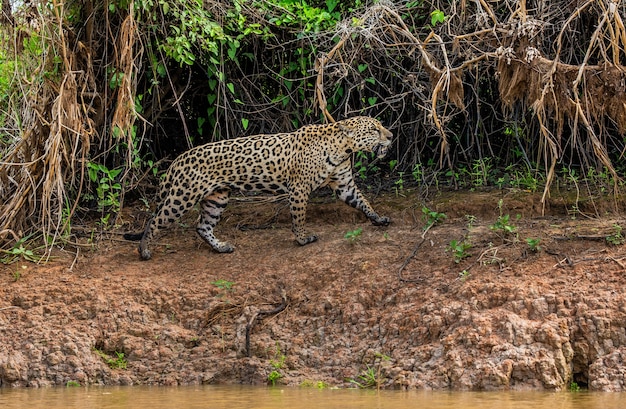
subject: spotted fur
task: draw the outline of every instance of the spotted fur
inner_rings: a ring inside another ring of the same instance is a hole
[[[352,175],[351,156],[353,152],[362,151],[375,152],[379,158],[385,155],[392,135],[379,121],[369,117],[355,117],[331,124],[305,126],[291,133],[252,136],[214,142],[190,150],[182,154],[171,164],[160,187],[160,202],[155,217],[151,219],[142,235],[126,235],[128,239],[141,237],[139,252],[142,259],[147,260],[151,258],[150,244],[155,235],[183,216],[199,202],[201,209],[200,221],[197,226],[197,233],[218,252],[227,253],[234,251],[233,245],[215,238],[213,231],[227,205],[230,190],[255,191],[273,194],[288,194],[292,221],[292,230],[298,243],[304,245],[316,241],[318,236],[307,233],[304,227],[306,208],[310,193],[319,187],[328,186],[334,190],[339,198],[364,213],[374,225],[389,225],[390,219],[377,214],[355,185]]]

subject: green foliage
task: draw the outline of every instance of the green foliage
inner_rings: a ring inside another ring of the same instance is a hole
[[[42,248],[40,247],[33,249],[26,247],[26,243],[33,237],[30,235],[22,238],[17,241],[11,249],[0,249],[0,252],[6,255],[0,259],[0,263],[7,265],[15,262],[19,260],[23,260],[31,262],[39,262],[43,256],[36,254],[37,249],[38,250]],[[19,273],[17,273],[17,278],[19,278]]]
[[[159,1],[158,6],[151,0],[144,0],[137,3],[136,7],[144,16],[144,20],[148,21],[160,18],[161,14],[170,23],[167,35],[162,39],[158,39],[157,46],[167,56],[173,59],[181,65],[193,65],[201,53],[209,57],[213,63],[217,63],[220,47],[226,45],[228,49],[236,47],[236,39],[226,35],[223,26],[217,22],[211,12],[206,8],[201,0],[193,0],[182,2],[167,1],[163,0]]]
[[[423,206],[422,209],[423,217],[426,223],[425,230],[436,224],[443,222],[447,217],[445,213],[441,213],[434,210],[432,210],[425,206]]]
[[[270,360],[270,364],[272,369],[268,375],[268,382],[274,387],[278,381],[284,376],[281,371],[285,366],[286,355],[282,354],[280,348],[278,344],[276,344],[274,354],[274,358]]]
[[[331,387],[328,383],[321,381],[320,381],[305,380],[300,383],[300,387],[308,388],[327,389]]]
[[[451,240],[449,244],[446,249],[448,251],[452,253],[454,258],[455,263],[460,263],[464,259],[471,256],[467,251],[473,246],[470,243],[464,240],[460,241],[456,240]]]
[[[506,235],[515,233],[517,231],[517,227],[510,220],[510,215],[508,214],[498,216],[498,217],[494,224],[490,225],[490,229],[499,232],[503,233]]]
[[[71,381],[67,381],[66,386],[67,388],[74,387],[79,387],[82,385],[77,381],[69,380]]]
[[[210,283],[221,290],[223,290],[229,292],[234,291],[233,287],[235,283],[227,280],[222,279],[218,279]]]
[[[577,382],[573,381],[569,383],[569,388],[568,388],[570,392],[579,392],[581,389]]]
[[[367,179],[368,175],[379,171],[378,167],[374,165],[375,157],[374,153],[368,153],[360,151],[356,153],[356,161],[353,166],[359,178],[363,180]]]
[[[216,295],[219,298],[227,298],[227,296],[231,294],[235,291],[234,287],[235,283],[227,280],[222,279],[218,279],[210,283],[213,285],[217,287],[220,291],[220,293]],[[225,302],[229,302],[227,299]]]
[[[435,10],[430,13],[431,19],[431,24],[434,28],[437,24],[443,23],[445,21],[446,17],[444,12],[438,9]]]
[[[120,369],[124,370],[127,369],[127,365],[128,363],[124,356],[124,353],[115,351],[115,357],[111,357],[103,351],[99,349],[94,348],[94,352],[101,358],[102,358],[107,365],[112,369]]]
[[[118,175],[122,172],[123,168],[113,169],[108,169],[105,165],[88,162],[87,168],[90,181],[96,185],[96,195],[99,211],[108,211],[116,213],[120,210],[120,196],[122,192],[122,185],[117,181]]]
[[[336,10],[340,2],[337,0],[326,0],[326,9],[310,6],[306,1],[294,0],[272,0],[264,2],[259,2],[260,5],[267,4],[265,7],[275,7],[283,11],[282,14],[276,15],[269,19],[270,22],[279,26],[288,26],[301,30],[303,36],[309,33],[315,33],[333,28],[340,19],[342,15]]]
[[[398,172],[398,178],[394,183],[394,187],[396,195],[396,196],[400,196],[404,190],[404,172]]]
[[[279,379],[283,377],[283,376],[280,372],[276,370],[272,370],[268,375],[268,382],[273,386],[275,386]]]
[[[459,273],[459,279],[463,282],[467,280],[471,275],[468,270],[465,269],[460,272]]]
[[[498,207],[500,214],[496,220],[495,223],[489,226],[491,230],[496,232],[504,238],[517,232],[517,226],[514,225],[510,219],[510,214],[503,214],[502,210],[503,206],[503,201],[501,198],[498,203]],[[517,219],[521,218],[518,214]]]
[[[491,159],[489,158],[485,158],[474,161],[472,165],[471,172],[470,172],[472,184],[475,187],[479,187],[486,186],[488,183],[492,168]]]
[[[347,232],[344,236],[345,239],[351,244],[353,244],[360,240],[362,233],[363,229],[360,227],[358,228]]]
[[[411,173],[412,176],[414,181],[418,183],[423,183],[424,179],[424,172],[423,165],[420,163],[416,163],[413,167]]]
[[[622,233],[622,228],[621,226],[617,224],[613,224],[613,233],[607,236],[606,239],[607,243],[614,245],[621,245],[625,243],[626,239]]]
[[[368,365],[366,365],[366,369],[361,372],[357,377],[357,379],[350,379],[350,383],[354,384],[356,386],[361,389],[373,388],[379,385],[379,381],[377,377],[377,373],[375,368]]]
[[[529,248],[532,252],[537,252],[542,249],[541,248],[539,245],[541,241],[541,239],[537,238],[526,238],[525,240]]]
[[[377,362],[376,364],[371,366],[368,364],[364,370],[358,375],[356,379],[352,378],[348,381],[360,389],[364,389],[375,388],[379,389],[385,379],[381,375],[382,365],[381,365],[383,361],[389,361],[391,358],[388,356],[381,353],[376,353],[375,355]]]

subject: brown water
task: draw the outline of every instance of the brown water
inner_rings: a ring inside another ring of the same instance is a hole
[[[331,409],[371,408],[378,409],[406,409],[410,408],[429,409],[596,409],[626,409],[626,393],[555,392],[450,392],[398,391],[340,390],[292,388],[240,387],[226,386],[198,386],[194,387],[108,387],[25,389],[0,389],[0,409],[22,408],[37,409],[75,408],[86,409],[113,409],[126,408],[139,409],[184,408],[273,409],[287,408],[292,409],[318,408]]]

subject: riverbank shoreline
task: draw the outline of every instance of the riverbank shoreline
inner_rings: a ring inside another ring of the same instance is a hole
[[[57,249],[49,262],[40,265],[23,261],[0,267],[0,387],[41,387],[74,383],[82,385],[306,384],[339,387],[377,387],[389,389],[470,390],[562,390],[575,386],[603,391],[624,391],[626,350],[626,252],[623,243],[609,241],[622,221],[617,215],[598,218],[574,217],[556,202],[542,215],[539,195],[518,192],[514,194],[498,192],[455,193],[428,201],[427,208],[447,216],[424,233],[423,204],[412,195],[376,197],[372,205],[393,219],[391,227],[372,227],[357,211],[330,198],[317,199],[308,207],[308,228],[320,236],[319,242],[302,247],[294,243],[285,204],[232,204],[217,232],[237,247],[233,254],[215,254],[196,236],[192,227],[180,226],[159,240],[152,261],[140,261],[134,243],[122,241],[119,234],[110,234],[92,250]],[[134,219],[139,213],[130,212],[123,217],[124,229],[136,228]],[[277,217],[267,229],[239,229],[242,224],[261,224]],[[500,229],[504,214],[513,230]],[[462,252],[456,245],[468,244]]]

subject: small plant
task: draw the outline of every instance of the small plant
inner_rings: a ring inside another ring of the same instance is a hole
[[[580,387],[575,381],[571,381],[569,385],[569,390],[572,392],[578,392],[580,391]]]
[[[14,262],[20,259],[32,262],[37,262],[41,260],[41,256],[36,255],[34,251],[25,247],[25,242],[32,237],[29,235],[18,240],[12,248],[8,250],[0,249],[0,251],[6,255],[0,260],[1,263],[6,265]]]
[[[327,389],[331,386],[325,382],[321,381],[317,381],[315,384],[315,387],[318,389]]]
[[[344,236],[344,238],[351,244],[353,244],[360,240],[362,234],[362,230],[364,230],[360,227],[354,230],[350,231],[348,231]]]
[[[447,217],[445,213],[440,213],[436,211],[432,210],[425,206],[423,206],[422,209],[423,216],[426,222],[426,226],[424,229],[426,230],[436,224],[440,223]]]
[[[434,27],[438,24],[442,23],[446,20],[446,16],[444,12],[438,9],[435,10],[430,13],[431,19],[431,26]]]
[[[372,172],[374,173],[380,170],[377,166],[373,165],[372,161],[366,152],[358,151],[356,154],[356,161],[354,164],[354,168],[360,179],[364,180],[368,178],[367,177],[368,172]]]
[[[416,164],[415,164],[412,170],[412,176],[415,182],[422,183],[424,178],[424,171],[422,165],[423,164],[418,163]]]
[[[359,178],[363,180],[367,178],[367,165],[366,167],[367,155],[363,152],[360,151],[356,153],[356,162],[354,163],[354,167],[356,171],[359,176]]]
[[[101,357],[107,364],[111,369],[123,369],[123,370],[127,369],[127,361],[124,356],[124,353],[115,351],[116,358],[112,358],[103,351],[99,349],[94,349],[97,355]]]
[[[109,209],[116,214],[120,208],[120,198],[122,187],[120,183],[115,181],[122,171],[122,168],[114,169],[109,169],[104,165],[91,162],[87,164],[89,178],[91,182],[96,184],[96,191],[98,206],[98,210],[102,211]],[[108,218],[102,222],[108,222]]]
[[[277,343],[274,355],[274,359],[270,359],[270,364],[273,369],[268,375],[268,382],[273,386],[277,385],[275,384],[284,376],[281,372],[285,365],[286,355],[282,354],[280,348]]]
[[[501,198],[498,203],[498,207],[500,212],[500,214],[494,224],[489,226],[491,230],[501,233],[505,236],[513,234],[517,231],[517,227],[511,222],[509,214],[502,214],[502,209],[503,201]],[[521,218],[518,214],[517,219]]]
[[[348,381],[361,389],[375,388],[379,389],[383,382],[383,378],[381,378],[381,364],[383,361],[387,361],[391,359],[390,357],[384,354],[376,352],[375,357],[379,360],[376,366],[377,367],[366,365],[366,369],[361,372],[357,377],[357,379],[352,378]]]
[[[607,244],[608,243],[614,245],[621,245],[625,243],[626,242],[626,238],[622,235],[622,228],[621,226],[617,224],[613,224],[614,232],[610,235],[606,237]]]
[[[541,239],[537,238],[526,238],[525,240],[527,244],[532,252],[537,252],[541,250],[540,246],[539,245],[541,241]]]
[[[467,221],[467,226],[468,230],[472,230],[477,220],[476,216],[472,215],[465,215],[465,217]]]
[[[403,178],[404,172],[398,172],[398,178],[394,183],[396,196],[401,196],[403,191],[404,191],[404,180]]]
[[[396,167],[398,163],[398,160],[394,159],[392,160],[390,160],[389,163],[390,171],[393,171]]]
[[[504,233],[505,235],[512,234],[516,232],[517,228],[510,220],[510,216],[511,215],[508,214],[499,216],[495,223],[492,225],[490,225],[490,229],[495,231]]]
[[[463,282],[467,280],[471,275],[468,270],[465,269],[460,272],[459,273],[459,279]]]
[[[283,376],[280,372],[276,370],[273,370],[269,373],[268,378],[269,384],[270,382],[272,386],[275,386],[279,379]]]
[[[214,281],[210,283],[215,286],[219,289],[226,292],[230,292],[235,291],[233,287],[235,283],[227,280],[221,279],[219,279]]]
[[[66,383],[66,387],[70,388],[71,387],[79,387],[81,386],[79,382],[77,381],[71,380]]]
[[[465,258],[469,257],[471,255],[467,251],[472,247],[470,243],[464,240],[463,241],[451,240],[446,250],[452,253],[454,257],[455,263],[459,263]]]
[[[21,277],[21,272],[18,267],[13,273],[13,278],[14,282],[17,282]],[[27,268],[28,267],[23,265],[22,264],[21,269],[26,270]]]
[[[378,378],[377,380],[376,372],[375,368],[366,365],[366,369],[361,372],[357,377],[358,380],[352,379],[349,382],[355,385],[360,389],[364,389],[376,387],[379,383]]]
[[[471,182],[474,187],[481,187],[487,185],[488,177],[490,174],[492,169],[491,158],[485,158],[474,161],[471,166],[471,170],[467,170],[467,172],[471,178]]]

